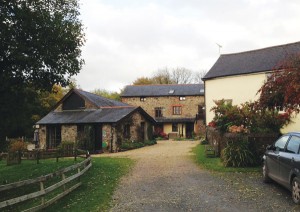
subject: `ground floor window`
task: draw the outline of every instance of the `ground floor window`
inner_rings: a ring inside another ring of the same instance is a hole
[[[123,137],[127,139],[131,138],[130,137],[130,124],[125,124],[123,130]]]
[[[50,149],[57,148],[57,147],[61,142],[61,126],[59,125],[51,125],[53,126],[49,125],[51,126],[47,126],[47,149]]]
[[[173,123],[172,126],[172,132],[178,132],[178,124],[177,123]]]
[[[81,149],[88,150],[92,152],[95,152],[102,149],[102,126],[99,124],[80,124],[78,125],[77,126],[77,145],[79,149]]]

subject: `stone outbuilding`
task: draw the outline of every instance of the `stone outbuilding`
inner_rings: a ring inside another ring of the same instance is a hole
[[[121,95],[121,101],[128,104],[142,107],[143,109],[155,119],[157,123],[156,127],[156,131],[162,131],[171,137],[178,137],[191,138],[195,134],[204,133],[205,127],[203,122],[204,116],[204,84],[169,84],[167,85],[127,85]]]
[[[153,131],[153,126],[156,121],[140,107],[131,106],[127,104],[109,99],[84,91],[76,89],[72,89],[59,101],[52,111],[36,123],[39,131],[39,147],[43,149],[54,149],[62,142],[76,142],[79,147],[90,150],[92,152],[97,153],[103,151],[103,146],[108,146],[107,149],[112,152],[118,151],[119,147],[125,140],[133,142],[138,141],[144,141],[149,139]]]

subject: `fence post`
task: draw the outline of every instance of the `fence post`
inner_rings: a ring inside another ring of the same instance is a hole
[[[36,156],[37,164],[39,164],[40,152],[38,149],[36,152]]]
[[[79,166],[78,169],[78,173],[82,172],[81,171]],[[81,181],[80,177],[81,178],[79,175],[78,179],[79,183]]]
[[[42,180],[40,183],[40,190],[43,191],[44,191],[44,184]],[[45,197],[44,196],[46,195],[42,195],[41,199],[42,201],[42,205],[46,204],[45,203]]]
[[[74,152],[74,160],[77,161],[77,149],[75,147]]]
[[[62,180],[65,180],[65,175],[66,174],[62,173]],[[66,186],[64,182],[63,188],[64,192],[66,190]]]

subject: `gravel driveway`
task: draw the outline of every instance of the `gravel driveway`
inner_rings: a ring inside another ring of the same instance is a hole
[[[156,145],[152,146],[130,151],[106,155],[112,157],[129,157],[136,160],[136,164],[130,173],[122,179],[113,197],[113,202],[111,211],[232,211],[300,211],[300,207],[294,205],[290,197],[290,193],[276,184],[265,184],[261,182],[260,174],[256,173],[249,174],[233,173],[228,174],[220,173],[213,173],[202,169],[192,161],[192,156],[191,149],[196,146],[199,142],[185,141],[161,141]]]

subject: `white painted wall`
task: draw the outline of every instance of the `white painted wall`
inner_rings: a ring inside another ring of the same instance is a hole
[[[213,79],[205,81],[205,93],[206,115],[206,119],[208,124],[214,118],[214,113],[210,111],[213,106],[215,106],[214,100],[218,100],[225,99],[232,100],[232,105],[238,105],[247,101],[253,101],[258,99],[259,95],[256,94],[264,82],[266,78],[266,73],[257,73],[255,74],[251,74],[234,76],[230,76],[221,78]],[[300,131],[300,115],[296,116],[298,117],[293,118],[293,122],[283,129],[282,130],[283,133],[293,131]]]

